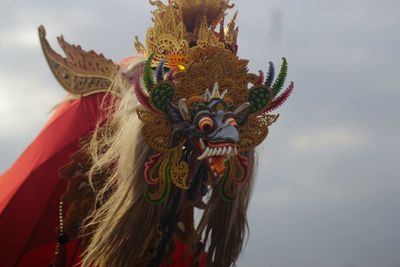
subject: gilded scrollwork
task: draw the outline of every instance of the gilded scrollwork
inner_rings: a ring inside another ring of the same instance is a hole
[[[166,115],[152,112],[142,109],[138,109],[137,112],[139,118],[143,123],[142,128],[142,132],[144,140],[150,147],[157,151],[163,152],[169,150],[169,145],[171,132],[171,128],[168,124],[168,120]]]
[[[237,106],[247,101],[248,95],[248,85],[254,80],[252,76],[247,73],[247,65],[248,61],[239,59],[228,50],[217,48],[210,48],[208,49],[199,49],[194,52],[190,65],[184,72],[180,72],[175,76],[176,84],[175,96],[174,100],[177,101],[182,98],[188,98],[195,95],[203,95],[205,90],[213,87],[215,82],[218,81],[219,85],[222,90],[228,89],[227,97],[228,95]]]
[[[105,58],[102,54],[98,54],[93,51],[88,52],[81,49],[81,47],[69,44],[62,36],[58,38],[58,42],[65,54],[65,58],[57,53],[51,48],[49,43],[46,38],[45,28],[41,25],[39,28],[39,36],[42,48],[43,51],[50,68],[56,78],[65,90],[74,95],[81,95],[85,96],[101,92],[110,92],[117,95],[120,94],[121,88],[115,87],[113,83],[117,75],[120,74],[118,65],[111,60]],[[121,74],[121,79],[125,79],[124,78]],[[126,85],[129,82],[124,81]]]
[[[171,170],[170,172],[172,181],[176,187],[186,190],[189,188],[189,180],[188,182],[189,174],[189,166],[187,162],[182,160],[182,151],[183,153],[182,145],[178,145],[172,150],[171,161]]]
[[[161,1],[151,1],[152,5],[157,6],[156,10],[152,12],[153,16],[154,26],[148,30],[146,38],[146,49],[137,38],[134,44],[138,51],[147,55],[154,54],[152,65],[154,68],[166,55],[171,56],[171,55],[185,57],[192,54],[195,49],[202,48],[211,48],[218,47],[223,49],[227,47],[233,47],[232,44],[236,44],[237,34],[237,29],[235,26],[236,17],[229,23],[227,28],[217,32],[214,30],[219,23],[223,27],[223,20],[226,10],[233,7],[227,0],[216,1],[212,0],[199,1],[195,0],[175,0],[170,2],[170,5],[166,5]],[[172,63],[167,61],[166,66],[176,66]],[[225,42],[225,34],[227,38]]]
[[[240,152],[245,151],[251,150],[257,146],[267,137],[268,133],[268,127],[274,123],[278,119],[279,115],[272,115],[264,113],[255,114],[250,115],[248,119],[245,124],[239,127],[240,140],[239,147],[238,147]]]

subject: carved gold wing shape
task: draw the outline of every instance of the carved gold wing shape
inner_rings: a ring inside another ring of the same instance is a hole
[[[105,58],[102,54],[98,54],[91,50],[89,52],[82,50],[80,46],[72,45],[65,41],[63,37],[64,36],[58,37],[58,43],[63,50],[66,57],[64,57],[55,52],[50,46],[46,38],[45,28],[42,26],[39,27],[39,36],[41,45],[48,64],[55,77],[65,90],[74,95],[86,96],[101,92],[110,92],[114,94],[119,95],[122,89],[114,86],[113,82],[117,75],[121,75],[122,79],[125,79],[119,70],[119,66],[111,60]]]

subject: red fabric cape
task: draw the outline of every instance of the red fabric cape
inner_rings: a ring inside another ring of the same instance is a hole
[[[24,267],[48,266],[53,261],[56,245],[56,228],[58,224],[58,206],[60,198],[66,189],[66,182],[58,177],[58,169],[66,165],[69,161],[69,156],[79,149],[79,142],[81,138],[87,136],[95,129],[97,122],[103,119],[105,114],[100,107],[102,103],[108,103],[107,95],[98,94],[92,96],[81,98],[63,103],[57,108],[44,128],[11,168],[0,177],[0,267],[7,267],[15,266]],[[188,255],[188,249],[185,245],[178,242],[170,264],[163,264],[162,267],[171,266],[182,267],[189,266],[191,259]],[[69,264],[76,266],[80,259],[79,245],[77,241],[72,241],[67,244],[66,248]],[[200,260],[200,266],[205,266],[205,258],[203,254]]]
[[[68,163],[70,155],[77,150],[80,138],[88,135],[95,127],[100,114],[99,106],[105,94],[99,94],[66,102],[57,107],[50,119],[44,128],[11,168],[0,177],[0,266],[25,266],[26,262],[30,261],[27,266],[47,266],[54,256],[56,234],[55,230],[58,223],[58,202],[66,187],[66,182],[60,179],[58,175],[58,169]]]

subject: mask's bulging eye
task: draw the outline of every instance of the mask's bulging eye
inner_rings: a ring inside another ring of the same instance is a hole
[[[233,118],[228,118],[227,120],[226,118],[225,124],[231,126],[236,127],[238,126],[236,120]]]
[[[213,120],[209,117],[204,117],[200,119],[198,123],[198,126],[201,131],[206,132],[212,129],[214,125],[214,124]]]

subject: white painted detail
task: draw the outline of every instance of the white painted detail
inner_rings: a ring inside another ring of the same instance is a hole
[[[179,229],[180,230],[183,232],[185,232],[186,228],[185,230],[185,226],[183,222],[181,221],[180,220],[177,224],[177,226]]]
[[[199,140],[200,145],[203,150],[206,148],[204,141],[203,141],[201,137]]]

